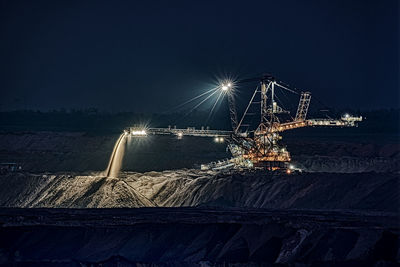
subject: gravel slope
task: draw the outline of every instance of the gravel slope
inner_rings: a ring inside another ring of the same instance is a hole
[[[268,174],[264,172],[253,172],[249,173],[237,172],[221,173],[191,169],[172,171],[140,173],[125,172],[121,174],[121,178],[107,178],[96,173],[87,176],[68,174],[37,175],[24,173],[0,175],[0,207],[61,207],[76,208],[99,207],[147,207],[151,206],[170,207],[193,206],[239,207],[268,208],[285,209],[289,208],[312,209],[353,209],[389,211],[398,211],[399,201],[398,189],[399,181],[399,175],[391,173],[308,173],[288,175]]]

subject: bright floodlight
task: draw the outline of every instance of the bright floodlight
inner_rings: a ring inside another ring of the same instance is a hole
[[[233,83],[230,81],[226,81],[223,83],[221,83],[221,88],[223,91],[227,91],[233,87]]]
[[[131,135],[134,136],[146,136],[147,134],[147,132],[143,129],[141,130],[135,130],[131,131]]]

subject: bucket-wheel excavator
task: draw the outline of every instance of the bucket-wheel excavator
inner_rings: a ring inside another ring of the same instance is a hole
[[[311,92],[307,91],[300,92],[279,81],[271,75],[261,75],[263,76],[237,81],[225,81],[219,85],[220,92],[227,97],[232,128],[232,131],[209,130],[208,128],[196,129],[192,127],[185,129],[179,129],[175,127],[139,129],[135,127],[128,128],[125,133],[135,136],[143,136],[149,134],[172,134],[180,138],[186,135],[215,137],[215,141],[224,138],[228,143],[228,147],[233,157],[225,161],[201,166],[205,168],[221,169],[230,167],[243,168],[264,168],[268,170],[289,170],[290,154],[280,143],[281,139],[281,132],[297,128],[312,126],[345,127],[356,127],[358,122],[362,121],[362,117],[356,117],[346,114],[339,119],[326,118],[316,119],[307,119],[311,98]],[[246,85],[256,83],[256,87],[239,121],[235,97],[235,92]],[[294,117],[280,104],[276,93],[277,89],[291,94],[300,95],[296,113]],[[255,118],[259,119],[258,123],[253,123]]]

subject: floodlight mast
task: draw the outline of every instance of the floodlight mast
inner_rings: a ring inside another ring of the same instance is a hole
[[[238,127],[238,122],[236,108],[235,100],[233,92],[228,92],[228,102],[230,115],[231,121],[231,125],[234,132],[235,133],[236,133],[237,125]]]
[[[221,86],[222,91],[226,93],[227,94],[228,104],[231,122],[231,124],[233,132],[237,132],[236,131],[238,124],[237,114],[236,109],[236,105],[234,95],[234,91],[233,82],[231,81],[225,81]]]

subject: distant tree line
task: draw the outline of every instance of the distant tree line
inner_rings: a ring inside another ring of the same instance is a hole
[[[0,112],[0,131],[80,131],[98,133],[117,133],[126,127],[137,125],[152,127],[193,127],[200,128],[201,126],[208,127],[212,129],[230,129],[230,122],[227,110],[217,112],[211,115],[205,111],[195,111],[191,112],[187,111],[164,114],[160,113],[108,112],[100,111],[94,108],[78,110],[69,110],[62,108],[58,110],[44,111],[25,110],[7,111]],[[319,117],[330,116],[334,118],[339,117],[345,113],[349,113],[355,115],[361,115],[366,118],[365,122],[360,124],[359,130],[372,132],[399,133],[400,117],[400,109],[358,110],[349,110],[344,111],[342,110],[333,110],[328,113],[320,112],[310,112],[309,117]]]

